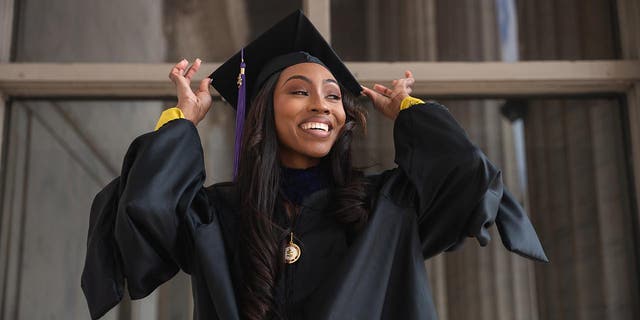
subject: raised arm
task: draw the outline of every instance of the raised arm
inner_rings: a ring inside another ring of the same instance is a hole
[[[425,103],[409,96],[413,82],[412,74],[407,71],[404,79],[394,80],[392,89],[379,85],[374,86],[374,90],[364,88],[363,92],[372,99],[378,110],[395,121],[394,138],[398,168],[393,181],[394,198],[412,202],[416,209],[419,233],[425,258],[456,247],[467,237],[475,237],[483,247],[490,239],[488,228],[496,223],[504,245],[510,250],[526,257],[542,261],[547,259],[531,223],[522,208],[504,188],[500,171],[489,160],[484,153],[471,142],[462,128],[444,106],[433,102]]]
[[[208,79],[203,81],[198,91],[193,92],[189,86],[191,78],[200,66],[199,59],[190,69],[186,69],[187,63],[185,59],[172,68],[170,77],[176,85],[179,104],[177,116],[161,118],[159,129],[136,138],[127,151],[120,176],[110,183],[95,197],[91,211],[86,260],[82,276],[82,287],[86,297],[92,318],[99,318],[122,299],[125,278],[130,296],[134,299],[143,298],[182,269],[190,273],[192,266],[192,238],[190,232],[200,219],[210,221],[211,209],[203,186],[205,175],[202,146],[195,125],[202,119],[211,106],[211,99],[208,89]]]

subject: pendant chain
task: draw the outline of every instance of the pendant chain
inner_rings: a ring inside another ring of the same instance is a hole
[[[290,264],[294,264],[300,257],[302,252],[299,246],[294,243],[294,235],[293,228],[297,219],[297,210],[294,209],[293,214],[291,226],[290,238],[289,242],[285,248],[284,255],[285,263]]]

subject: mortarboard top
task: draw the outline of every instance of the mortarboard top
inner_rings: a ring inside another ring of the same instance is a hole
[[[212,79],[211,85],[237,110],[236,119],[236,130],[234,160],[234,179],[237,177],[243,128],[248,101],[271,75],[290,66],[306,62],[311,62],[321,64],[329,70],[340,84],[355,95],[359,95],[362,90],[361,86],[334,51],[304,14],[297,10],[276,24],[242,49],[225,62],[208,77]]]
[[[334,51],[304,14],[299,9],[283,19],[250,43],[224,63],[209,76],[212,80],[212,86],[220,93],[223,98],[236,108],[238,100],[238,78],[242,58],[244,54],[246,91],[250,96],[254,95],[265,80],[274,73],[293,65],[305,62],[314,62],[322,64],[330,71],[339,83],[354,94],[359,95],[362,90],[361,86]]]

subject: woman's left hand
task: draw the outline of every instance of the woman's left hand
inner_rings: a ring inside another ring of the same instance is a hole
[[[372,101],[377,110],[390,119],[395,120],[399,113],[401,103],[405,98],[411,94],[412,90],[411,86],[416,82],[412,75],[411,71],[405,71],[405,77],[400,79],[392,80],[392,89],[391,89],[379,84],[374,85],[373,90],[363,86],[363,90],[362,93],[369,97]]]

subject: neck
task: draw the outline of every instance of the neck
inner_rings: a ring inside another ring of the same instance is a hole
[[[307,196],[319,190],[326,188],[330,185],[330,174],[326,171],[326,166],[319,165],[313,167],[302,169],[283,167],[281,175],[281,189],[285,198],[295,204],[300,205]]]
[[[296,152],[289,152],[291,151],[281,149],[279,152],[279,158],[281,166],[286,168],[297,169],[305,169],[317,166],[320,164],[321,158],[315,158],[303,155]]]

